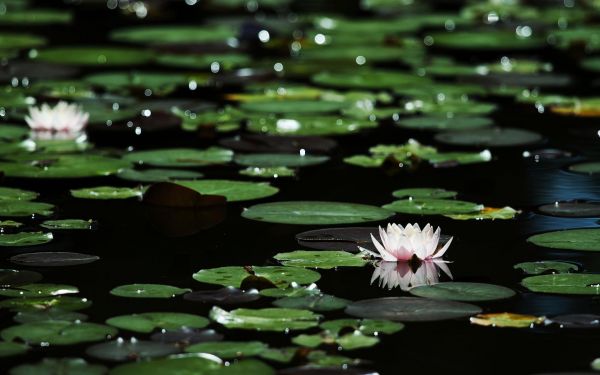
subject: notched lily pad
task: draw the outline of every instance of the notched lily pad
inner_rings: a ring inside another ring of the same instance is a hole
[[[298,250],[287,253],[280,253],[274,256],[275,259],[279,261],[285,266],[303,267],[327,269],[342,267],[363,267],[367,262],[361,254],[357,255],[342,251],[314,251]]]
[[[579,265],[573,263],[561,261],[538,261],[534,262],[525,262],[519,263],[514,266],[515,269],[519,269],[525,273],[529,275],[537,275],[549,273],[565,273],[576,272],[580,269]]]
[[[229,266],[210,269],[201,270],[193,275],[194,280],[201,282],[239,288],[249,279],[258,278],[262,279],[264,284],[268,284],[272,287],[284,288],[288,286],[292,283],[303,284],[310,284],[320,279],[320,274],[314,271],[300,268],[290,267],[271,266],[259,267],[254,266],[250,267],[241,267]]]

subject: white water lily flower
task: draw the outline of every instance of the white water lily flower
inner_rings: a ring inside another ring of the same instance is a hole
[[[378,253],[359,247],[360,250],[388,262],[409,261],[415,257],[423,261],[435,259],[440,259],[448,249],[452,241],[452,237],[441,247],[439,243],[441,230],[439,226],[434,233],[432,225],[428,224],[422,230],[417,223],[413,225],[409,224],[405,227],[395,224],[388,224],[386,232],[380,226],[379,229],[381,243],[371,234],[371,238]]]
[[[429,260],[421,263],[416,270],[407,262],[387,262],[383,261],[376,265],[375,269],[372,276],[371,285],[379,278],[379,286],[390,290],[399,287],[402,291],[407,291],[414,287],[425,285],[432,285],[438,283],[441,275],[440,269],[444,273],[451,279],[453,278],[449,268],[445,262],[437,260]]]
[[[24,117],[31,130],[36,131],[78,133],[84,129],[89,119],[89,113],[83,111],[79,105],[74,104],[70,104],[61,100],[58,104],[52,107],[45,103],[40,107],[29,107],[29,116]]]

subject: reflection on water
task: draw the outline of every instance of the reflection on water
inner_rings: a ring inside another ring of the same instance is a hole
[[[371,285],[379,278],[379,286],[390,290],[400,286],[401,290],[406,291],[414,287],[422,285],[432,285],[438,283],[443,271],[451,280],[453,277],[446,261],[439,261],[431,260],[414,264],[411,262],[389,262],[383,261],[376,264],[371,280]]]

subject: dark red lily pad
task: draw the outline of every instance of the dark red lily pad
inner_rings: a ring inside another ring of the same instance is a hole
[[[39,252],[35,253],[26,253],[13,256],[9,260],[13,263],[24,266],[37,267],[57,267],[87,264],[94,262],[100,259],[100,257],[94,255],[70,252]]]

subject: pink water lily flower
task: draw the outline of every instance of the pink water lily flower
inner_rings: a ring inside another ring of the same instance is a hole
[[[422,261],[440,259],[448,249],[452,241],[452,236],[445,244],[440,245],[440,239],[441,229],[438,227],[434,233],[432,225],[428,224],[421,230],[418,224],[413,225],[409,224],[405,227],[395,224],[388,224],[386,232],[379,226],[379,231],[381,243],[371,234],[371,238],[378,253],[359,247],[361,251],[365,252],[386,262],[410,261],[416,257]]]
[[[89,113],[83,111],[79,105],[61,101],[53,107],[45,103],[40,107],[29,107],[29,115],[24,118],[32,131],[77,133],[83,130],[89,119]]]

